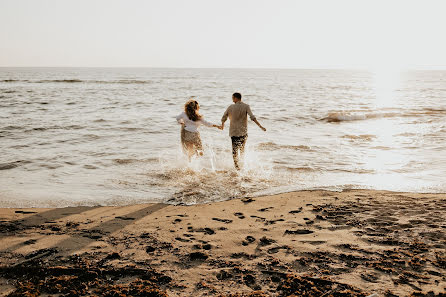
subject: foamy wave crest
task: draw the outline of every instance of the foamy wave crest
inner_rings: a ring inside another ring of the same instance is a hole
[[[371,112],[367,113],[349,112],[333,112],[328,114],[327,116],[320,119],[321,120],[329,122],[357,121],[370,119],[381,118],[404,117],[412,117],[427,116],[432,115],[439,116],[446,115],[446,109],[425,108],[421,110],[403,111],[393,112]]]
[[[334,113],[330,113],[325,117],[320,120],[323,120],[329,122],[355,121],[375,118],[388,117],[397,116],[397,114],[395,113],[381,113],[383,114],[377,113],[358,113],[338,112],[332,112]]]
[[[4,80],[0,80],[0,82],[9,83],[14,82],[18,82],[23,81],[25,82],[29,80],[22,80],[10,79],[6,79]]]
[[[42,83],[80,83],[84,81],[77,79],[59,79],[57,80],[45,80],[35,81],[31,81],[29,82]]]
[[[345,135],[341,137],[344,138],[352,140],[366,141],[370,141],[375,138],[376,138],[376,135],[363,134],[361,135]]]
[[[312,148],[308,146],[304,145],[285,145],[277,144],[273,142],[262,142],[257,145],[257,148],[260,150],[271,150],[286,149],[290,150],[307,151],[312,151]]]
[[[15,168],[25,164],[31,163],[31,161],[23,160],[18,160],[20,161],[16,161],[7,163],[0,163],[0,170],[6,170]]]

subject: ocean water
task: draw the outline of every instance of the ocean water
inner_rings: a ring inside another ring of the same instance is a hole
[[[329,189],[362,188],[422,192],[446,192],[446,71],[377,72],[334,70],[188,69],[36,68],[0,68],[0,207],[95,205],[121,205],[146,202],[161,202],[187,204],[201,203],[305,189]],[[204,146],[204,156],[187,162],[180,149],[180,128],[174,119],[190,96],[195,96],[201,106],[201,112],[207,120],[218,124],[235,91],[241,92],[260,122],[268,129],[264,133],[251,121],[244,169],[238,173],[233,169],[228,123],[224,131],[213,128],[202,127],[200,132]]]

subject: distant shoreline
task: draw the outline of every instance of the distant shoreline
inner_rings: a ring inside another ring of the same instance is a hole
[[[362,68],[347,68],[333,67],[297,68],[266,67],[162,67],[140,66],[0,66],[0,69],[27,69],[25,68],[34,69],[46,69],[44,68],[53,69],[96,69],[159,69],[182,70],[189,70],[187,69],[196,70],[225,70],[223,69],[232,70],[276,70],[285,71],[289,70],[306,71],[347,71],[370,72],[374,72],[374,70],[366,67]],[[402,72],[431,71],[446,71],[446,68],[409,68],[397,69]]]

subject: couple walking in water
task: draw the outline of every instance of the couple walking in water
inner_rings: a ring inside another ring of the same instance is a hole
[[[247,119],[248,115],[263,131],[267,131],[257,120],[251,110],[249,105],[242,102],[242,95],[239,93],[233,93],[232,98],[233,104],[226,109],[221,120],[221,125],[216,125],[206,121],[199,113],[199,103],[193,99],[186,102],[184,112],[176,117],[177,122],[182,125],[181,132],[181,141],[183,150],[187,155],[190,160],[193,155],[202,155],[202,143],[198,129],[201,124],[209,127],[214,127],[223,130],[225,122],[229,118],[230,122],[229,135],[232,141],[232,152],[235,168],[240,171],[240,164],[243,163],[244,150],[248,135],[247,130]]]

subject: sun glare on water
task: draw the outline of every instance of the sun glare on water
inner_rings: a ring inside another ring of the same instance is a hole
[[[368,127],[369,134],[375,135],[374,142],[376,147],[364,155],[362,161],[367,169],[375,173],[371,178],[373,183],[378,187],[384,188],[400,182],[400,176],[396,174],[389,174],[388,169],[397,170],[405,165],[407,161],[404,155],[399,153],[394,150],[398,145],[394,136],[401,132],[401,128],[396,121],[398,118],[397,114],[402,112],[398,102],[398,91],[402,85],[402,77],[403,71],[401,68],[383,67],[372,69],[372,91],[375,98],[373,112],[377,114],[376,119],[373,124]]]

